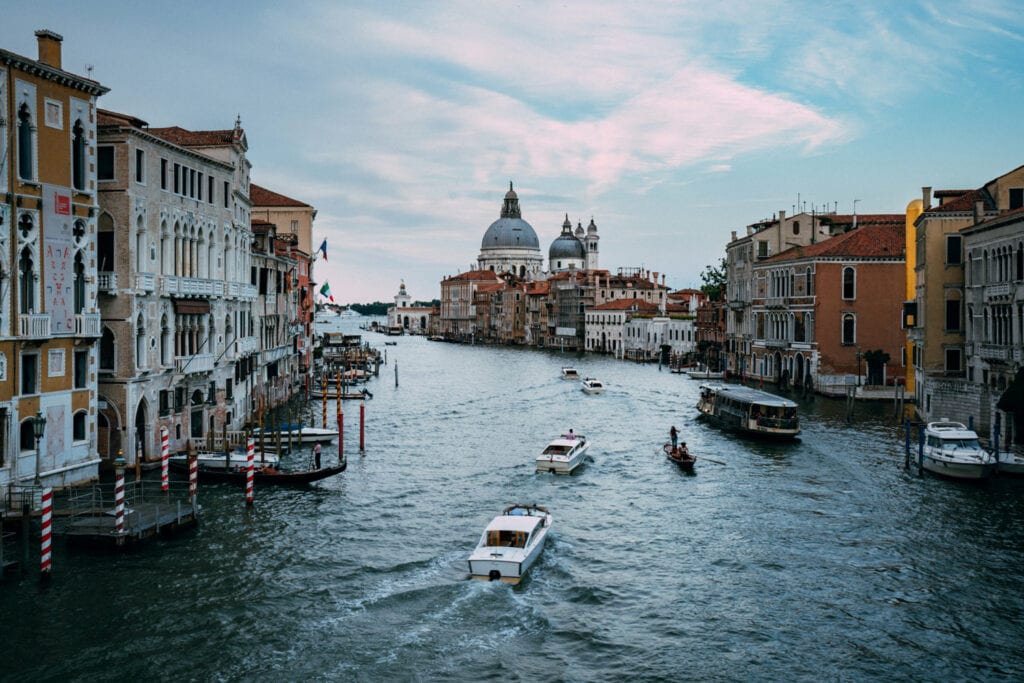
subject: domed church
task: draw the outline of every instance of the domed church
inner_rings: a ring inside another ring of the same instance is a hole
[[[499,273],[511,272],[521,278],[536,279],[543,271],[543,257],[537,236],[532,226],[522,218],[518,198],[510,181],[510,187],[505,196],[500,218],[489,226],[482,240],[480,253],[478,257],[478,269],[483,270],[491,270]]]
[[[550,273],[563,272],[572,269],[598,269],[598,238],[596,225],[592,218],[585,234],[581,223],[578,223],[575,234],[566,213],[561,233],[553,242],[549,250],[549,269]]]

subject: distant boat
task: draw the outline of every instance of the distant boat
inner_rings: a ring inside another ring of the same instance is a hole
[[[561,368],[561,375],[562,379],[573,380],[578,380],[580,377],[578,372],[575,367],[566,366]]]
[[[588,377],[583,380],[581,387],[582,391],[589,394],[600,394],[605,392],[605,388],[602,382],[595,378]]]
[[[300,443],[329,442],[338,437],[339,432],[335,430],[293,424],[289,425],[281,425],[279,429],[271,429],[261,430],[266,439],[276,439],[279,433],[282,440],[286,440],[290,437]],[[254,432],[256,439],[262,433],[258,427]]]

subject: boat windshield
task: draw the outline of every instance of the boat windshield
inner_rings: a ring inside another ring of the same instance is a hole
[[[568,453],[570,450],[570,446],[560,445],[550,445],[543,451],[543,455],[560,455]]]
[[[487,536],[486,543],[488,547],[510,547],[525,548],[528,537],[528,533],[523,531],[499,530],[487,531]]]
[[[952,448],[972,450],[982,450],[977,439],[971,438],[961,438],[946,439],[942,439],[942,448]]]
[[[757,421],[758,424],[763,426],[781,428],[794,428],[798,423],[797,413],[795,407],[778,406],[771,406],[753,403],[750,408],[750,418]]]

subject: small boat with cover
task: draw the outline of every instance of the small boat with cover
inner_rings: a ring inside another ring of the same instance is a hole
[[[540,555],[553,522],[552,516],[545,507],[517,504],[506,508],[487,525],[476,548],[468,558],[470,578],[518,584]]]
[[[590,443],[585,436],[576,434],[570,430],[569,434],[564,434],[560,437],[551,441],[541,454],[536,459],[536,471],[568,474],[582,464]]]

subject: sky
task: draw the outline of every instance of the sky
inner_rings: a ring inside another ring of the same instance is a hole
[[[139,117],[154,127],[177,125],[190,130],[228,129],[239,115],[248,140],[253,182],[316,207],[312,244],[328,243],[328,259],[315,262],[314,275],[342,304],[392,300],[402,280],[415,300],[438,298],[441,279],[473,268],[484,232],[498,218],[510,180],[545,255],[565,219],[599,226],[601,268],[640,267],[665,274],[672,289],[700,285],[700,271],[721,259],[732,232],[784,210],[899,213],[928,186],[938,189],[972,189],[1024,163],[1024,15],[1017,0],[855,2],[732,0],[728,2],[289,2],[38,2],[9,3],[0,22],[0,47],[35,59],[35,29],[46,28],[62,34],[64,70],[90,76],[110,88],[99,107]]]

